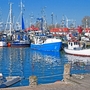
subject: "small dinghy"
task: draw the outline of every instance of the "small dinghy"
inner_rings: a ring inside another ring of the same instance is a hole
[[[13,76],[3,77],[2,73],[0,73],[0,88],[5,88],[10,86],[20,81],[21,79],[21,77],[19,76]]]

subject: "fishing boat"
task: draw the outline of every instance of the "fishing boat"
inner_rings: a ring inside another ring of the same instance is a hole
[[[62,42],[61,39],[51,38],[46,37],[48,36],[42,35],[38,35],[33,37],[33,41],[31,43],[30,48],[35,50],[48,51],[60,51],[62,46]]]
[[[5,88],[10,86],[20,81],[21,79],[21,77],[19,76],[13,76],[5,77],[1,74],[3,73],[0,73],[0,88]]]
[[[30,40],[27,34],[23,32],[16,32],[12,37],[12,42],[8,43],[8,46],[13,47],[30,47]]]
[[[41,30],[41,33],[38,33],[38,35],[35,35],[31,38],[33,38],[30,46],[31,49],[45,51],[60,51],[62,46],[62,40],[60,39],[54,38],[54,37],[50,35],[50,31],[47,35],[46,32],[44,31],[46,31],[44,26],[45,22],[45,19],[43,18],[37,18],[37,21],[38,19],[41,23],[41,27],[39,31]]]
[[[21,19],[21,28],[19,30],[15,31],[11,38],[12,38],[12,41],[8,43],[8,46],[15,47],[29,47],[30,45],[30,40],[27,33],[25,31],[25,27],[23,15],[22,10],[23,9],[22,2],[21,3],[21,13],[20,11]]]
[[[64,49],[65,53],[78,56],[90,56],[90,49],[88,47],[87,49],[85,43],[80,43],[80,42],[76,40],[77,41],[73,40],[70,40],[72,41],[68,41],[68,47],[65,47]]]
[[[15,41],[8,45],[8,46],[13,47],[29,47],[30,45],[31,44],[27,41],[22,41],[24,40],[21,41],[17,40]]]

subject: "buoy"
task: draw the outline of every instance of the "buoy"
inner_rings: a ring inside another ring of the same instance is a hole
[[[8,43],[8,47],[11,47],[11,43]]]

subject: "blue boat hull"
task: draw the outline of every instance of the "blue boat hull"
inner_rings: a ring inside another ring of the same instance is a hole
[[[32,42],[30,48],[36,50],[49,51],[60,51],[62,46],[62,42],[55,42],[57,43],[52,43],[44,44],[40,44],[36,45],[38,44],[32,44]]]
[[[23,44],[17,43],[19,44],[13,43],[12,42],[11,47],[30,47],[30,44]]]
[[[16,41],[9,44],[11,44],[11,47],[30,47],[30,43],[28,42],[29,43],[23,42]]]

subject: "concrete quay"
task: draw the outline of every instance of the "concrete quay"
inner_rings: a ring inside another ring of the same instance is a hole
[[[54,83],[46,84],[31,86],[24,86],[20,87],[6,88],[1,88],[0,90],[90,90],[90,74],[80,75],[75,75],[77,74],[70,76],[70,78],[69,78],[65,81],[58,81]]]
[[[62,81],[57,81],[53,83],[47,84],[42,84],[38,85],[37,81],[37,77],[35,76],[30,76],[29,81],[30,79],[30,85],[29,86],[15,87],[9,88],[11,87],[5,88],[0,88],[0,90],[90,90],[90,74],[82,74],[78,75],[76,74],[70,75],[70,64],[65,64],[64,68],[63,79]]]

